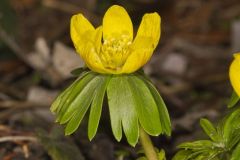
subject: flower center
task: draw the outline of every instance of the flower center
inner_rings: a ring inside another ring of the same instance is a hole
[[[100,58],[105,68],[113,70],[117,70],[121,69],[130,53],[129,48],[132,43],[130,37],[127,35],[120,35],[122,36],[117,36],[109,38],[105,40],[104,40],[103,44],[101,48],[100,54]]]

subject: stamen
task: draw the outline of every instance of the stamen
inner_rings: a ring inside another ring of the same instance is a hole
[[[103,44],[101,48],[100,54],[100,58],[104,66],[109,69],[116,70],[120,69],[124,64],[126,60],[129,55],[129,48],[132,43],[130,38],[128,35],[124,35],[123,33],[123,35],[116,37],[112,37],[108,39],[104,40]]]

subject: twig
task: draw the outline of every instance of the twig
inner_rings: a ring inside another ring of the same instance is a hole
[[[0,101],[0,108],[17,108],[15,109],[19,108],[23,108],[36,107],[36,106],[39,107],[46,107],[46,105],[40,104],[39,103],[37,104],[32,102],[26,101],[16,101],[9,100],[5,101]]]
[[[22,111],[21,112],[25,109],[41,107],[47,107],[47,106],[40,104],[38,104],[26,101],[0,101],[0,108],[10,108],[6,110],[0,112],[0,120],[3,119],[7,118],[8,117],[12,114],[18,112]]]
[[[23,92],[19,90],[15,87],[7,85],[8,84],[2,83],[0,81],[0,88],[1,92],[8,94],[14,97],[19,99],[23,99],[25,96]]]
[[[26,141],[37,142],[38,141],[36,137],[30,136],[6,136],[4,137],[0,137],[0,143],[12,141]]]
[[[5,42],[8,47],[15,52],[16,55],[24,62],[29,65],[31,64],[26,57],[26,55],[22,51],[15,41],[6,33],[2,27],[1,25],[0,27],[0,40],[1,38],[3,42]]]

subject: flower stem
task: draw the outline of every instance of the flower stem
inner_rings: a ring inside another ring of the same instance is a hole
[[[140,142],[144,150],[146,156],[148,160],[158,160],[158,157],[153,145],[151,140],[148,134],[141,128],[140,129]]]

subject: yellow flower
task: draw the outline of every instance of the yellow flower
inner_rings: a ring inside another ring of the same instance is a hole
[[[238,95],[240,98],[240,53],[236,53],[235,55],[234,53],[234,59],[230,67],[230,71],[229,71],[231,83],[235,91]]]
[[[74,15],[71,20],[71,37],[75,47],[77,51],[81,56],[85,62],[88,67],[92,70],[99,73],[118,74],[126,73],[130,73],[134,72],[148,62],[151,57],[153,52],[157,45],[160,37],[160,25],[161,21],[160,16],[156,13],[145,14],[143,17],[135,39],[133,41],[133,26],[130,18],[128,14],[124,8],[118,5],[114,5],[108,9],[104,16],[102,25],[95,29],[89,21],[81,14]]]

